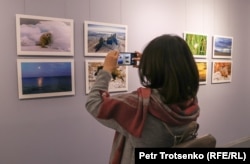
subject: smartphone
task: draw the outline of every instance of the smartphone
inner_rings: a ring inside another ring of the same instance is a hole
[[[118,58],[118,65],[127,65],[127,66],[131,65],[135,65],[137,64],[136,60],[133,60],[133,58],[137,57],[137,54],[136,53],[128,52],[120,52]]]

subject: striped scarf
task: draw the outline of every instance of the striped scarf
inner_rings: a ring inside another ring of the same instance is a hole
[[[151,114],[160,120],[171,126],[184,125],[196,120],[199,115],[199,108],[198,104],[197,99],[193,99],[184,103],[180,104],[172,104],[167,106],[170,108],[163,107],[161,103],[156,99],[151,96],[151,88],[139,88],[131,94],[125,94],[118,96],[114,97],[110,97],[108,93],[103,91],[100,92],[103,98],[103,101],[98,114],[97,118],[104,119],[113,119],[123,127],[127,131],[132,135],[136,137],[140,137],[141,136],[145,121],[147,117],[147,114]],[[125,143],[125,137],[120,135],[116,132],[113,143],[113,149],[117,149],[112,156],[111,163],[114,164],[119,164],[122,156],[124,141]]]

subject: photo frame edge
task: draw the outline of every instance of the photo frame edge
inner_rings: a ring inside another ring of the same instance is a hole
[[[40,59],[30,58],[26,59],[22,58],[18,58],[17,61],[17,69],[18,93],[18,97],[20,100],[29,99],[45,98],[54,97],[72,96],[76,95],[75,94],[75,63],[74,59],[71,58],[67,59],[61,59],[63,58],[57,59],[56,58],[50,59]],[[57,62],[55,61],[63,62],[67,62],[67,61],[71,63],[71,86],[72,84],[71,88],[72,90],[68,92],[63,92],[49,93],[37,94],[23,95],[22,92],[21,67],[22,62],[26,62],[24,61],[31,62],[52,62]]]
[[[16,42],[17,52],[17,56],[74,56],[74,21],[73,19],[69,19],[54,17],[39,16],[35,15],[21,14],[16,14]],[[70,27],[71,34],[72,34],[70,38],[70,44],[71,48],[69,52],[63,52],[43,51],[22,51],[21,48],[21,44],[20,31],[21,33],[20,26],[20,19],[22,18],[48,20],[61,21],[65,22],[69,22],[71,26]]]

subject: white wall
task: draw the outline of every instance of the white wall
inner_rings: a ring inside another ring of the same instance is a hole
[[[42,0],[0,0],[0,37],[0,75],[1,79],[0,86],[1,93],[0,104],[0,164],[100,164],[107,163],[113,138],[113,131],[97,123],[85,110],[85,75],[84,58],[83,27],[83,22],[87,20],[128,25],[128,51],[142,50],[148,41],[155,37],[164,33],[173,33],[181,35],[186,31],[208,34],[209,38],[209,49],[208,60],[210,64],[208,84],[200,86],[199,99],[201,110],[201,115],[199,119],[200,127],[199,134],[212,133],[217,139],[218,146],[223,145],[233,140],[250,135],[249,124],[250,111],[249,92],[248,84],[250,80],[248,72],[249,67],[249,47],[248,36],[250,36],[248,13],[250,3],[246,0],[132,0]],[[25,100],[18,100],[16,58],[23,58],[17,56],[16,49],[15,17],[16,13],[74,19],[75,53],[76,95],[68,97],[48,98]],[[211,84],[211,62],[212,38],[214,34],[234,37],[233,58],[233,74],[231,83],[217,84]],[[140,86],[136,69],[129,67],[129,92]]]

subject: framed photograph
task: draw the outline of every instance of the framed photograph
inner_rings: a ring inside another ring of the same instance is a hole
[[[188,45],[189,45],[190,49],[192,52],[194,56],[194,57],[199,58],[206,58],[207,56],[207,42],[208,36],[204,34],[190,33],[186,32],[188,33],[184,33],[184,38]]]
[[[35,55],[58,56],[73,56],[74,54],[74,25],[72,19],[66,19],[46,17],[29,15],[16,14],[16,28],[17,50],[17,55]]]
[[[214,36],[213,37],[213,58],[232,58],[233,39],[233,37],[221,36],[216,35]]]
[[[199,76],[199,83],[202,84],[207,84],[207,80],[208,68],[208,62],[205,60],[196,60],[197,68],[198,66]]]
[[[108,91],[111,92],[128,91],[128,70],[127,66],[119,66],[116,71],[115,70],[112,74],[112,77],[109,83],[109,86]],[[85,60],[86,86],[86,94],[88,94],[91,88],[96,80],[96,77],[103,65],[104,59],[102,60]]]
[[[17,59],[18,86],[19,99],[29,99],[34,98],[51,97],[60,96],[75,95],[75,86],[74,63],[74,59]]]
[[[231,82],[232,78],[232,61],[228,61],[224,60],[226,61],[220,60],[222,61],[213,61],[212,68],[212,83],[218,83]]]
[[[126,52],[127,50],[127,26],[125,25],[113,24],[97,22],[89,21],[85,21],[84,24],[84,40],[85,56],[106,56],[107,52],[111,50],[117,50],[121,52]]]

